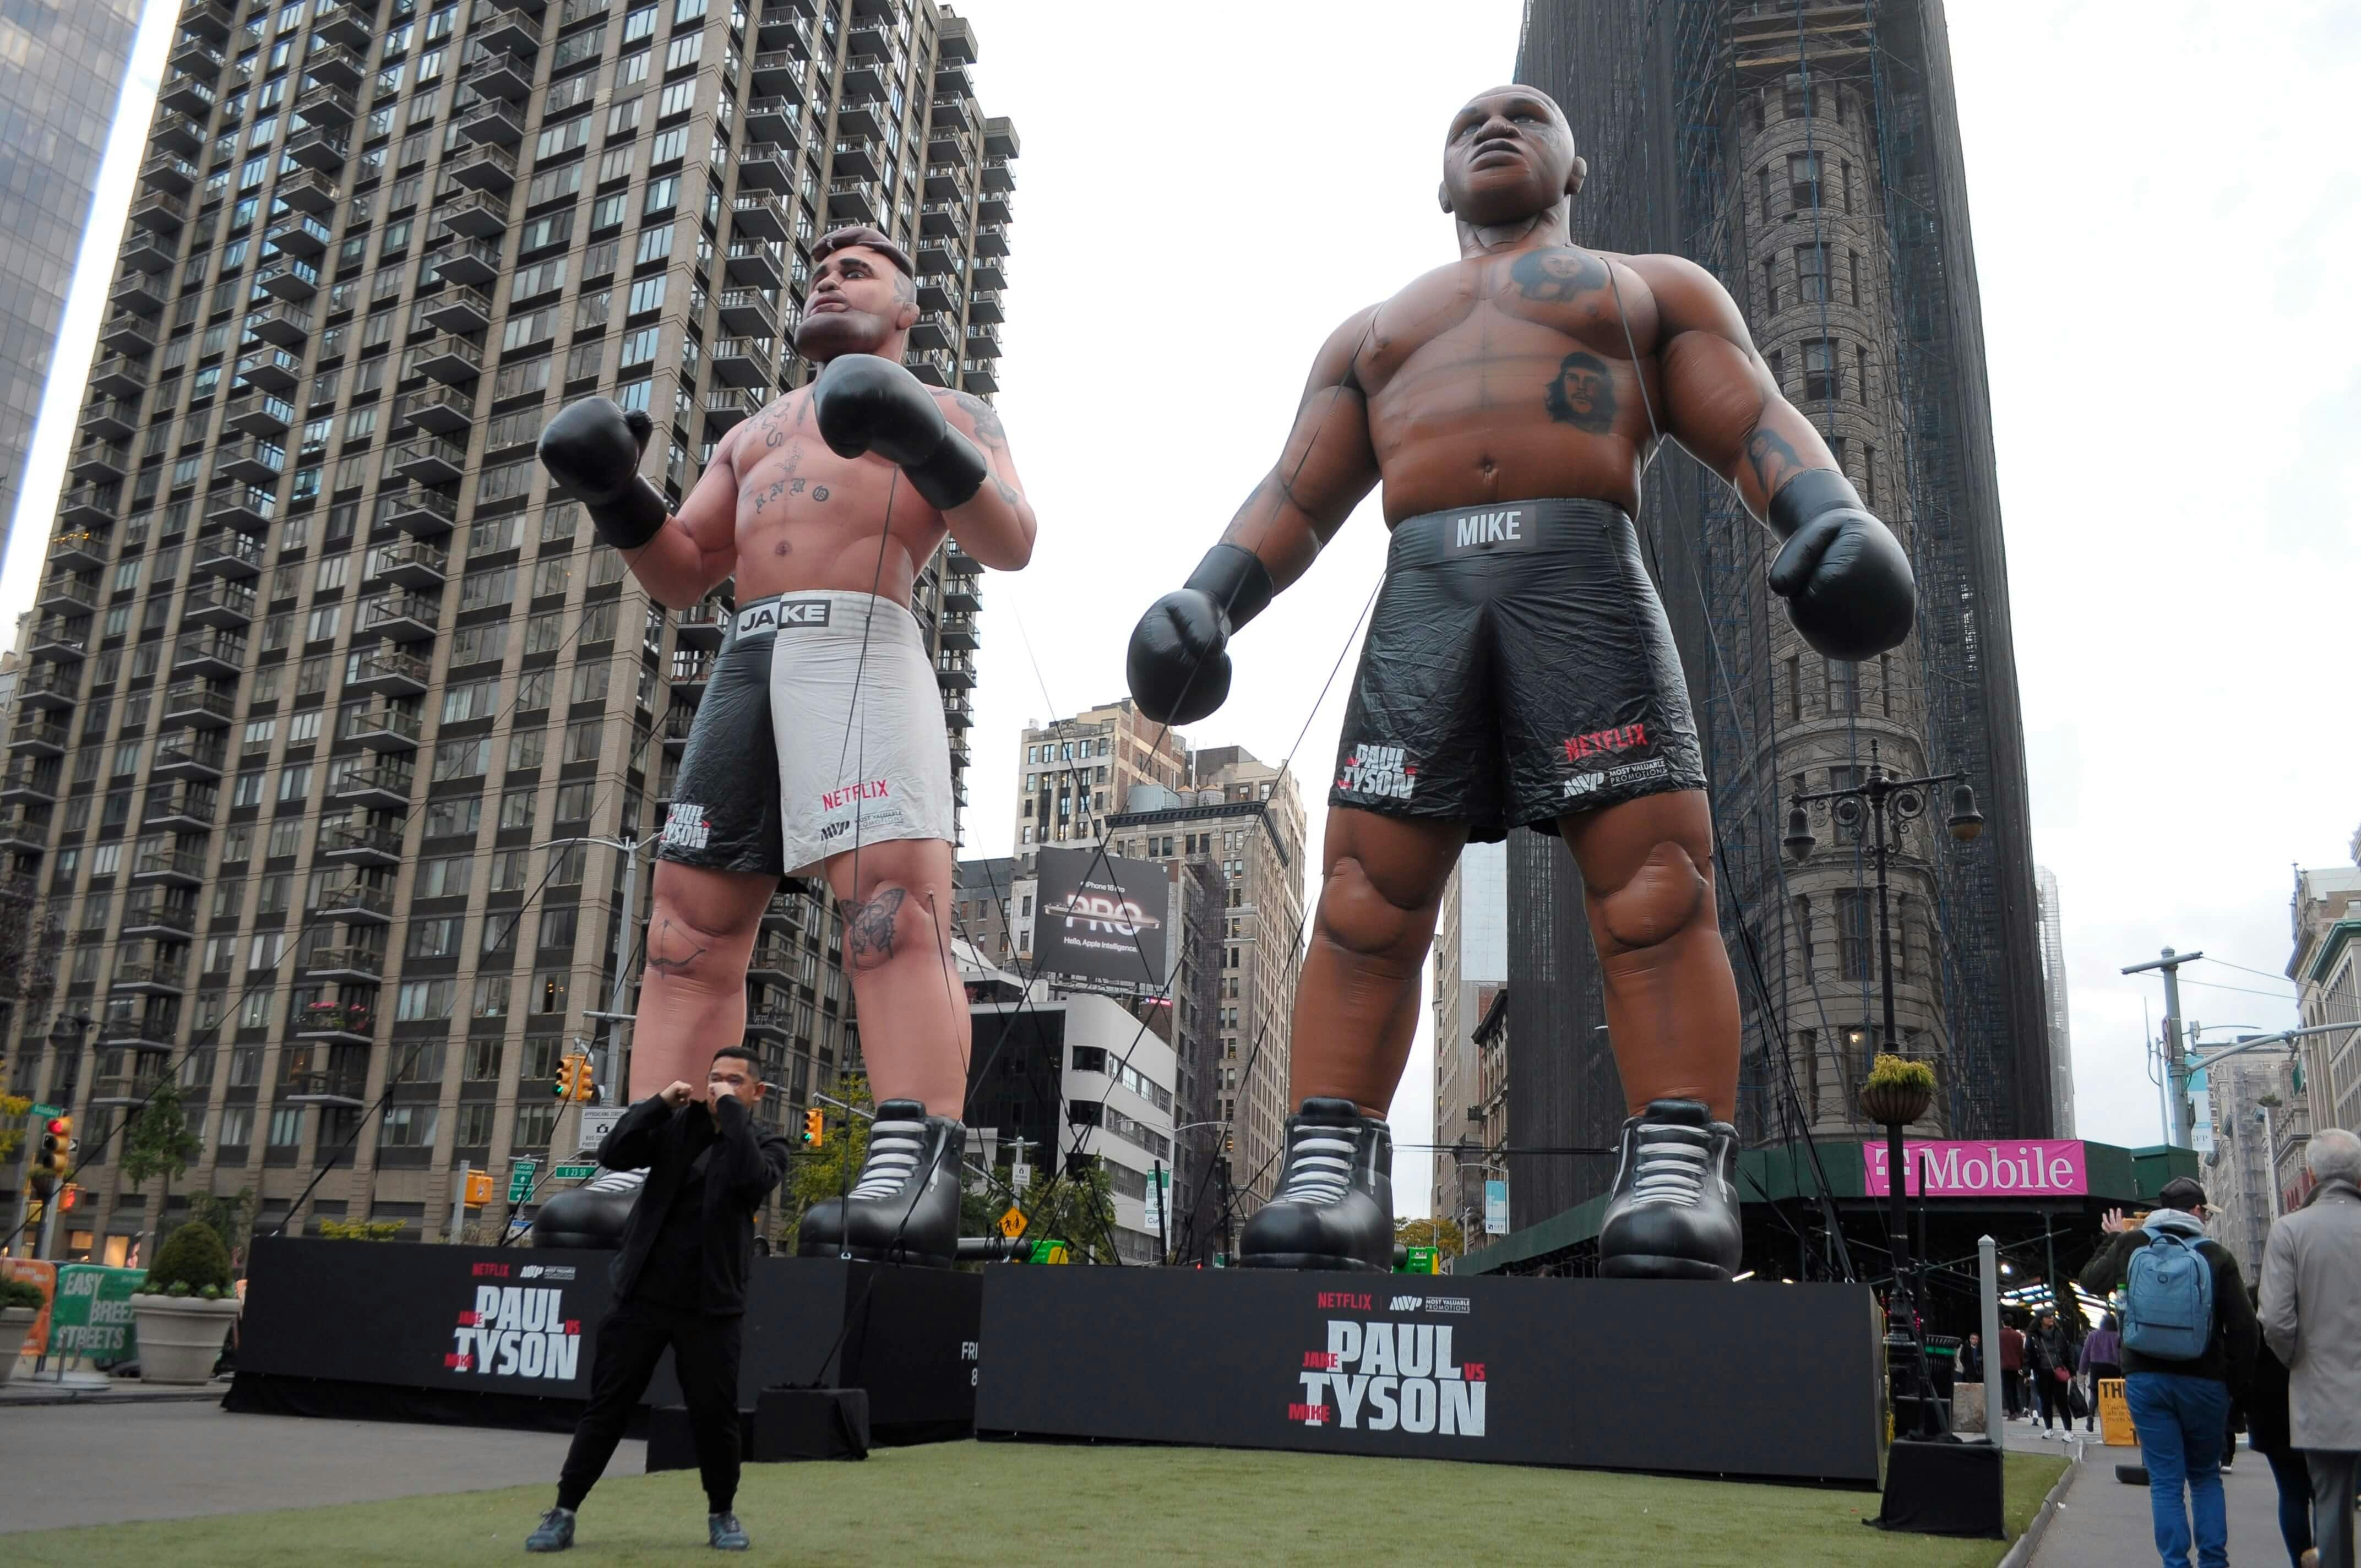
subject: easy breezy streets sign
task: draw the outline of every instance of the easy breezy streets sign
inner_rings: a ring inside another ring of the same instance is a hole
[[[2084,1144],[2079,1140],[1913,1141],[1905,1142],[1906,1195],[1936,1198],[1957,1197],[2088,1195],[2089,1182]],[[1887,1146],[1883,1142],[1863,1143],[1865,1194],[1875,1197],[1891,1196]],[[1926,1171],[1927,1191],[1920,1193],[1921,1169]]]

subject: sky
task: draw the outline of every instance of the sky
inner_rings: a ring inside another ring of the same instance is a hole
[[[2158,1096],[2144,1069],[2144,1026],[2162,1012],[2158,982],[2116,972],[2168,945],[2213,956],[2183,971],[2185,1011],[2207,1025],[2287,1026],[2290,866],[2342,864],[2360,817],[2361,731],[2338,717],[2340,632],[2361,555],[2361,372],[2350,259],[2361,251],[2361,151],[2348,123],[2361,91],[2361,13],[2323,3],[2228,8],[2155,0],[2132,25],[2119,4],[1949,7],[1988,351],[2038,858],[2060,878],[2081,1134],[2114,1144],[2158,1141]],[[1021,137],[999,405],[1042,526],[1033,565],[987,580],[966,854],[1008,852],[1020,727],[1121,696],[1124,642],[1145,605],[1180,583],[1278,453],[1315,346],[1341,319],[1455,254],[1434,194],[1444,122],[1467,96],[1512,74],[1521,6],[1492,0],[1436,6],[1363,3],[1174,8],[969,0],[983,112],[1013,116]],[[1307,576],[1239,638],[1231,700],[1187,738],[1296,762],[1317,843],[1357,626],[1381,566],[1384,534],[1373,499]],[[143,32],[58,364],[86,365],[173,6],[159,0]],[[1431,1051],[1424,1024],[1391,1116],[1398,1146],[1432,1140]],[[0,625],[28,604],[49,529],[30,507],[0,576]],[[58,386],[26,480],[29,494],[54,493],[81,389]],[[1425,1212],[1431,1163],[1408,1146],[1396,1163],[1398,1212]]]

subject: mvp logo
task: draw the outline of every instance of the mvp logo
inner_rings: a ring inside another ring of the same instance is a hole
[[[445,1354],[445,1368],[491,1376],[570,1382],[577,1375],[581,1343],[579,1321],[563,1316],[563,1288],[487,1285],[476,1287],[474,1308],[458,1313],[455,1350]]]
[[[1304,1397],[1289,1404],[1289,1420],[1300,1424],[1479,1438],[1485,1436],[1488,1385],[1482,1363],[1454,1364],[1452,1326],[1330,1319],[1325,1351],[1306,1354],[1307,1367],[1299,1373]],[[1394,1309],[1421,1300],[1418,1297],[1396,1297]]]
[[[1418,1310],[1423,1299],[1415,1295],[1404,1295],[1392,1298],[1387,1310],[1396,1311],[1406,1311]]]
[[[1531,515],[1521,510],[1471,512],[1455,518],[1450,549],[1453,554],[1505,550],[1521,550],[1530,547],[1535,537]]]

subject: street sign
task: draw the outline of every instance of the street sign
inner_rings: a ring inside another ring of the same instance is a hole
[[[1032,1167],[1020,1159],[1012,1162],[1010,1182],[1014,1190],[1021,1194],[1029,1187],[1032,1178]]]
[[[28,1115],[37,1118],[50,1118],[65,1114],[64,1109],[57,1105],[41,1102],[34,1102],[28,1108]]]
[[[512,1164],[507,1200],[510,1204],[522,1203],[530,1198],[533,1190],[538,1163],[535,1159],[528,1157],[515,1160]]]
[[[587,1180],[597,1175],[598,1168],[595,1164],[568,1164],[555,1167],[552,1172],[553,1179],[562,1180]]]
[[[1171,1171],[1158,1169],[1150,1173],[1144,1193],[1144,1229],[1150,1234],[1159,1233],[1165,1222],[1165,1214]]]
[[[583,1153],[594,1155],[605,1138],[627,1109],[620,1106],[585,1106],[580,1113],[579,1122],[578,1150]]]
[[[1012,1239],[1021,1235],[1027,1227],[1027,1218],[1018,1207],[1013,1203],[999,1219],[999,1228],[1004,1236]]]

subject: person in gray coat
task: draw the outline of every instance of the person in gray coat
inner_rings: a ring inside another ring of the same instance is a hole
[[[2349,1130],[2329,1129],[2312,1135],[2306,1159],[2316,1186],[2303,1208],[2275,1222],[2267,1243],[2262,1272],[2259,1321],[2265,1340],[2288,1367],[2290,1440],[2305,1454],[2313,1491],[2313,1533],[2320,1568],[2355,1568],[2355,1504],[2356,1477],[2361,1475],[2361,1139]]]

